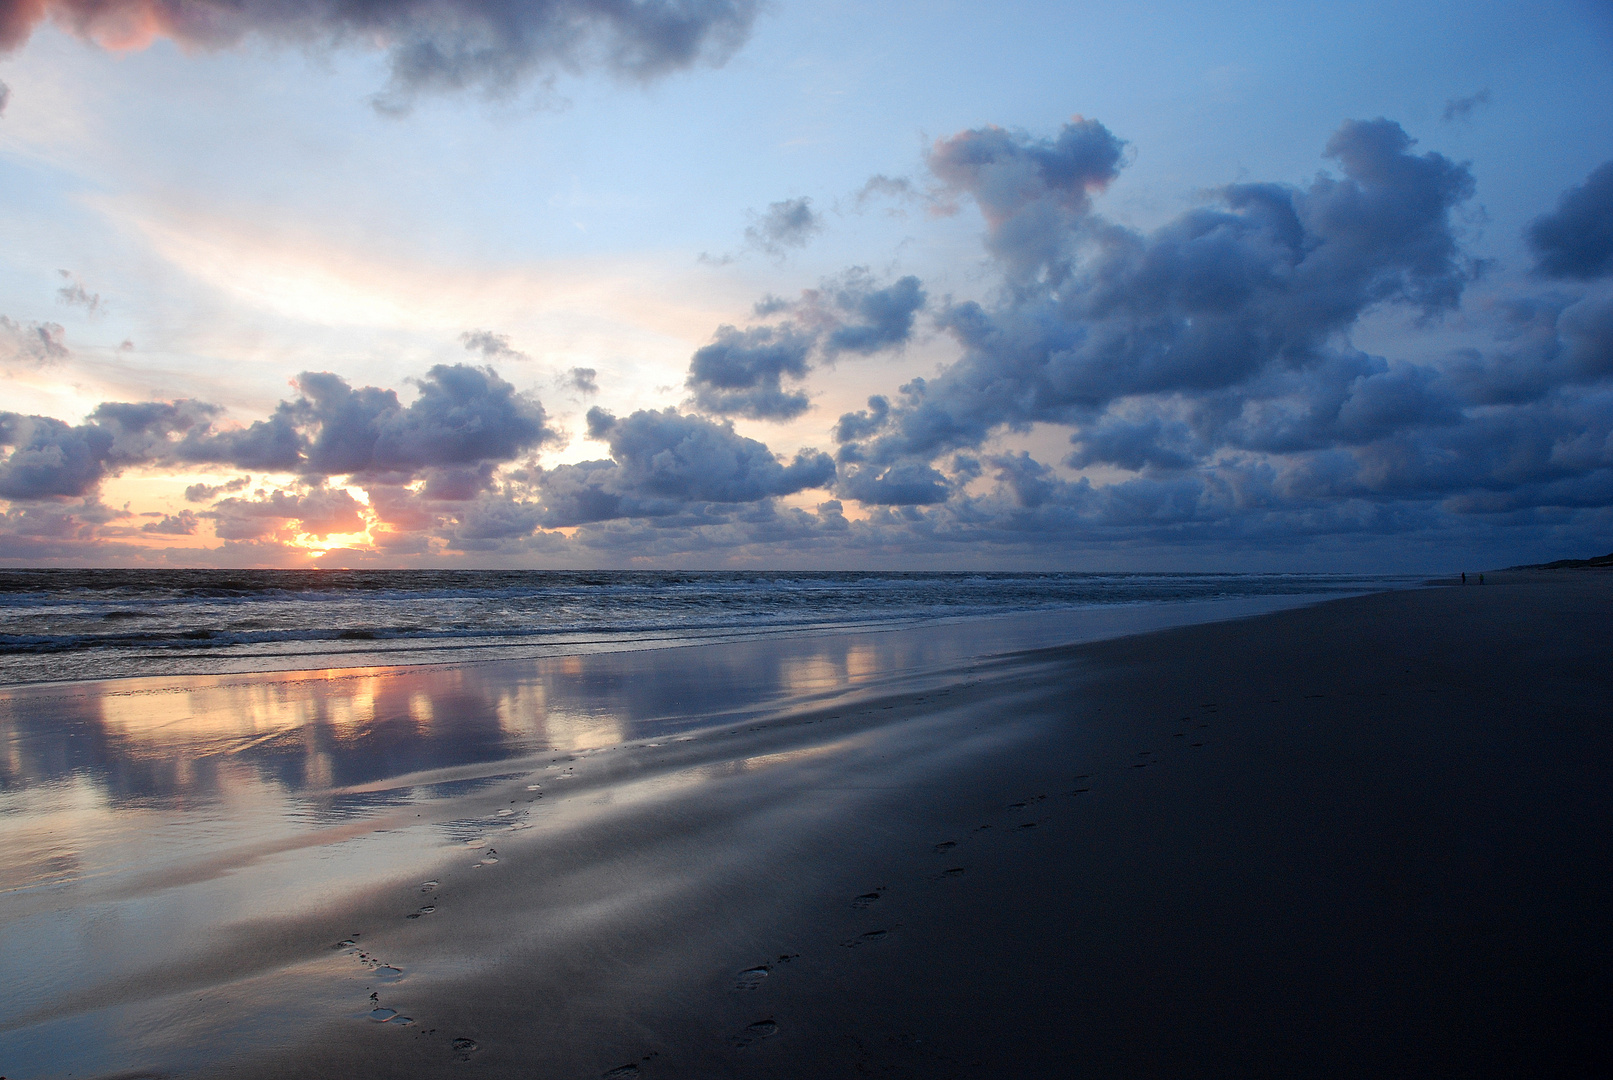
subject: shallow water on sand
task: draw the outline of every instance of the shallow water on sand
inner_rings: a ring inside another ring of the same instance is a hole
[[[896,631],[784,637],[687,648],[473,664],[144,679],[18,687],[0,692],[0,1005],[0,1071],[14,1078],[145,1068],[184,1071],[215,1060],[223,1044],[243,1053],[285,1045],[315,1026],[338,1022],[406,1026],[413,1021],[389,995],[411,980],[476,969],[475,950],[432,959],[429,973],[368,946],[361,932],[332,921],[380,896],[407,895],[396,918],[427,937],[446,924],[437,889],[447,870],[495,873],[530,831],[559,830],[600,805],[697,787],[770,766],[770,757],[701,749],[699,761],[606,783],[628,750],[667,759],[785,715],[956,680],[979,657],[1292,607],[1308,598],[1289,596],[956,620]],[[837,752],[827,729],[821,742],[772,757]],[[638,881],[640,893],[671,886]]]

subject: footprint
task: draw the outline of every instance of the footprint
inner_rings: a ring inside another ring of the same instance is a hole
[[[1082,787],[1074,790],[1069,794],[1073,795],[1077,795],[1082,793],[1086,793],[1090,791],[1090,787]]]
[[[432,913],[436,910],[434,905],[427,905],[420,908],[416,911],[406,916],[407,919],[416,919],[420,918],[424,915]]]
[[[771,971],[771,965],[761,965],[739,972],[733,989],[737,991],[753,991],[758,990],[769,976]]]
[[[623,1080],[641,1075],[637,1065],[630,1063],[610,1070],[602,1074],[602,1080]]]
[[[956,842],[951,840],[935,844],[933,850],[937,853],[943,853],[957,846]]]
[[[1016,802],[1008,806],[1009,809],[1021,809],[1025,808],[1027,804],[1024,802]]]
[[[851,903],[854,908],[866,908],[881,898],[882,888],[873,892],[862,894],[854,898]]]
[[[396,1010],[383,1007],[378,1007],[371,1010],[368,1015],[371,1020],[382,1023],[388,1022],[398,1015]]]
[[[438,887],[439,883],[437,880],[429,880],[421,883],[421,893],[429,893]]]
[[[965,867],[956,867],[950,868],[943,872],[943,877],[955,878],[965,873]]]
[[[756,1042],[774,1035],[779,1031],[779,1025],[771,1019],[764,1019],[750,1024],[739,1034],[733,1037],[733,1045],[738,1048],[748,1047]]]
[[[864,944],[877,942],[888,936],[889,930],[879,929],[866,932],[853,939],[842,943],[843,947],[854,948]]]
[[[1036,822],[1027,822],[1017,826],[1021,829],[1035,828],[1039,824]]]
[[[332,948],[341,949],[356,947],[356,941],[352,939],[345,939],[336,943]]]

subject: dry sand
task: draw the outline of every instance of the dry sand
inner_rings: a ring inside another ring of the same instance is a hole
[[[316,832],[266,834],[213,865],[187,867],[193,890],[280,886],[282,897],[214,927],[201,916],[193,945],[153,947],[135,974],[38,990],[0,1031],[0,1074],[65,1076],[68,1060],[130,1075],[645,1077],[798,1076],[1613,1076],[1613,708],[1613,573],[1569,573],[1491,576],[1486,586],[1377,594],[1255,617],[925,669],[842,693],[830,664],[823,688],[682,736],[630,738],[597,753],[545,752],[451,802],[470,844],[427,843],[411,817],[438,804],[404,801]],[[185,882],[126,877],[94,903],[183,903]],[[14,927],[61,915],[36,887],[0,910]],[[694,685],[723,673],[706,649],[639,663],[681,664]],[[444,762],[432,782],[480,773]]]

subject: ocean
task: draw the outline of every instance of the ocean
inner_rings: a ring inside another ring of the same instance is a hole
[[[445,663],[639,649],[764,636],[903,627],[931,620],[1040,611],[1257,597],[1342,594],[1412,583],[1412,579],[1306,574],[769,572],[372,570],[47,570],[0,570],[0,685],[172,674],[222,674],[314,668]]]

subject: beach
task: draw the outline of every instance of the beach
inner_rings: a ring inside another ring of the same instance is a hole
[[[1168,628],[1131,609],[1085,623],[1068,613],[519,662],[99,681],[0,691],[9,759],[0,876],[0,977],[10,989],[0,1017],[0,1073],[7,1077],[106,1076],[645,1076],[1601,1076],[1613,1071],[1613,742],[1609,738],[1613,575],[1565,570],[1327,600],[1185,608]]]

